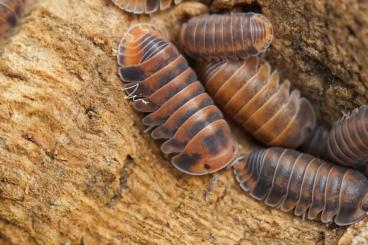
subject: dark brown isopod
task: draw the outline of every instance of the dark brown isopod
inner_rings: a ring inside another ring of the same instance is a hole
[[[23,8],[24,0],[0,0],[0,35],[2,35],[6,33],[13,28],[14,28],[17,23],[19,18],[20,18],[23,11]]]
[[[136,14],[150,14],[160,10],[164,10],[168,8],[175,3],[175,4],[179,4],[182,0],[111,0],[112,2],[120,8],[128,12]]]
[[[345,115],[337,122],[329,133],[328,142],[328,155],[331,160],[339,164],[359,169],[363,171],[368,176],[368,108],[366,105],[356,109],[349,115]]]
[[[362,219],[368,210],[368,181],[365,176],[358,171],[341,167],[318,159],[310,155],[301,153],[294,150],[278,148],[269,148],[269,149],[252,152],[246,161],[241,161],[234,166],[234,170],[236,177],[242,188],[257,200],[263,200],[267,206],[277,207],[286,212],[293,211],[295,215],[305,217],[311,220],[319,219],[324,223],[330,223],[334,221],[339,226],[352,224]]]
[[[212,96],[215,102],[221,108],[257,139],[264,144],[271,146],[281,146],[291,148],[297,148],[310,138],[315,127],[316,122],[316,118],[314,110],[310,102],[305,98],[300,96],[299,90],[293,90],[290,94],[290,82],[286,81],[281,84],[277,70],[271,73],[271,68],[269,64],[264,64],[259,67],[259,57],[252,56],[244,60],[236,61],[205,62],[198,66],[199,73],[208,93]]]
[[[217,172],[232,162],[236,155],[237,145],[232,136],[230,129],[221,112],[214,104],[183,56],[179,53],[175,46],[161,37],[159,32],[149,25],[141,24],[133,27],[129,30],[120,43],[118,59],[120,77],[126,83],[125,88],[128,94],[133,100],[134,109],[148,114],[143,120],[144,124],[153,130],[151,136],[155,139],[162,139],[166,141],[160,146],[165,155],[170,158],[173,165],[183,172],[194,175],[202,175]]]
[[[205,15],[192,18],[188,23],[182,26],[180,38],[180,44],[183,50],[194,59],[201,60],[218,60],[222,58],[228,58],[234,60],[242,59],[252,55],[256,55],[266,50],[272,42],[273,34],[273,30],[272,25],[266,17],[260,14],[252,13],[236,13],[238,14],[218,15]]]

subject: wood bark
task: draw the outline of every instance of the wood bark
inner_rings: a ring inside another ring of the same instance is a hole
[[[159,26],[171,40],[176,40],[180,24],[191,16],[204,13],[209,9],[200,2],[186,2],[174,8],[152,16],[133,16],[118,9],[109,0],[43,0],[33,4],[29,12],[10,36],[1,41],[0,52],[0,244],[337,244],[362,244],[367,241],[367,220],[345,229],[304,220],[265,206],[244,193],[235,181],[230,169],[220,172],[215,187],[211,188],[212,176],[194,177],[177,172],[160,153],[158,144],[149,137],[141,123],[142,115],[134,111],[129,100],[125,99],[121,82],[117,75],[116,51],[120,38],[131,24],[139,22],[151,22]],[[209,8],[216,12],[235,8],[261,11],[271,19],[275,27],[275,40],[266,57],[312,101],[323,119],[330,122],[340,115],[341,110],[348,110],[366,102],[368,51],[366,3],[357,0],[343,1],[255,1],[215,0]],[[252,147],[255,142],[236,128],[242,150]]]

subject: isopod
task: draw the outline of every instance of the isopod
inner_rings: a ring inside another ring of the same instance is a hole
[[[345,115],[339,120],[337,122],[329,133],[328,142],[328,155],[331,160],[339,164],[355,168],[362,170],[367,176],[368,174],[368,106],[364,105],[356,109],[349,115]]]
[[[18,22],[18,21],[22,14],[23,10],[23,4],[24,4],[23,0],[0,0],[0,35],[2,35],[8,32],[13,28],[15,27]]]
[[[125,87],[130,97],[134,100],[133,104],[135,109],[148,114],[143,120],[144,124],[153,130],[150,135],[155,139],[161,139],[165,141],[161,146],[161,150],[171,161],[174,166],[185,173],[195,175],[202,175],[216,172],[227,166],[236,157],[237,145],[231,133],[229,125],[224,119],[220,110],[214,105],[213,101],[197,78],[195,73],[189,66],[185,58],[181,55],[173,44],[163,39],[158,31],[148,24],[139,24],[131,28],[120,42],[118,60],[120,78],[126,83]]]
[[[124,10],[131,13],[138,14],[150,14],[160,10],[164,10],[168,8],[172,5],[174,4],[178,4],[182,1],[180,0],[111,0],[115,5]]]
[[[252,55],[256,55],[265,51],[271,44],[273,37],[273,30],[271,22],[264,15],[253,13],[235,13],[237,14],[219,15],[204,15],[191,18],[188,23],[184,24],[181,29],[180,40],[180,44],[183,50],[191,57],[198,60],[217,60],[227,58],[234,60],[242,59]]]
[[[252,56],[240,61],[233,61],[229,60],[223,61],[201,62],[197,69],[207,91],[213,98],[216,104],[226,113],[257,139],[264,144],[270,146],[281,146],[291,148],[297,148],[307,141],[313,133],[316,123],[316,117],[314,109],[309,101],[305,98],[301,96],[299,90],[293,90],[290,94],[290,81],[285,81],[280,84],[279,74],[276,70],[271,73],[271,68],[268,63],[262,64],[259,68],[259,57]]]
[[[319,219],[324,223],[330,223],[334,221],[336,224],[342,226],[354,223],[362,219],[368,210],[368,182],[365,176],[358,171],[338,166],[313,157],[312,155],[300,153],[294,150],[274,147],[268,149],[251,152],[246,161],[238,162],[234,167],[234,172],[237,180],[245,191],[250,193],[253,198],[264,201],[266,205],[280,209],[285,212],[294,211],[295,216],[302,216],[312,220]]]

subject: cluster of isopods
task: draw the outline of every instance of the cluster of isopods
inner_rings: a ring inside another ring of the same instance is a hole
[[[337,122],[331,130],[317,125],[315,112],[311,103],[296,90],[290,91],[290,81],[280,82],[278,71],[272,71],[268,63],[260,64],[259,54],[263,53],[271,44],[273,37],[273,28],[269,20],[263,15],[254,13],[237,13],[224,15],[205,15],[192,18],[182,26],[180,34],[180,49],[197,62],[196,72],[191,68],[185,58],[173,44],[163,38],[159,30],[149,24],[138,24],[129,29],[120,42],[118,55],[119,75],[124,83],[127,92],[134,95],[133,105],[136,110],[146,113],[143,122],[151,131],[151,136],[155,139],[163,139],[161,150],[176,168],[187,174],[200,175],[215,173],[229,165],[233,166],[236,179],[242,188],[256,199],[264,201],[266,205],[279,208],[284,211],[293,211],[295,215],[305,217],[312,220],[319,219],[324,223],[334,222],[338,225],[348,225],[356,222],[363,218],[368,210],[368,180],[360,171],[368,175],[368,107],[364,106],[345,116]],[[240,153],[227,121],[223,117],[222,110],[258,140],[269,148],[253,151],[248,154]],[[163,0],[111,0],[118,6],[126,11],[138,14],[150,13],[167,8],[181,1]],[[316,157],[321,157],[346,167],[333,164]],[[311,154],[298,152],[296,148]],[[195,74],[199,74],[200,82]]]

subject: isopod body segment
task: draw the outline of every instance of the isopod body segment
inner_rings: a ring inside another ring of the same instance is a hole
[[[252,55],[256,55],[265,51],[271,43],[273,38],[273,30],[271,22],[264,15],[253,13],[235,13],[237,14],[217,15],[204,15],[191,18],[188,23],[184,24],[181,29],[180,40],[180,46],[188,55],[197,60],[216,60],[228,58],[234,60],[242,59]]]
[[[367,176],[368,174],[368,106],[364,105],[354,110],[351,114],[343,116],[333,127],[329,134],[327,147],[328,149],[328,157],[333,161],[341,165],[356,168],[363,171]]]
[[[240,61],[213,61],[200,63],[197,69],[207,91],[213,98],[216,104],[232,118],[242,126],[258,140],[264,144],[270,146],[281,146],[291,148],[297,148],[307,141],[312,136],[316,123],[316,116],[311,103],[305,98],[301,96],[299,90],[293,90],[290,94],[290,81],[281,82],[277,71],[271,72],[271,66],[266,63],[259,66],[259,57],[252,56]]]
[[[23,10],[24,4],[23,0],[0,0],[0,35],[2,35],[6,33],[10,30],[15,27],[18,22],[19,18],[21,17]]]
[[[286,212],[293,211],[295,215],[305,217],[311,220],[319,219],[324,223],[330,223],[334,221],[339,226],[352,224],[362,219],[368,210],[368,181],[366,177],[358,171],[338,166],[318,159],[310,155],[301,153],[294,150],[279,148],[274,147],[264,150],[255,151],[251,153],[246,161],[237,163],[234,167],[235,176],[241,187],[253,197],[258,200],[263,200],[267,206],[277,207]]]
[[[150,135],[155,139],[161,139],[165,142],[161,146],[161,150],[171,161],[174,166],[183,172],[194,175],[202,175],[216,172],[230,164],[235,157],[237,149],[237,145],[232,136],[230,129],[221,112],[214,104],[212,99],[205,91],[204,87],[198,80],[194,72],[189,66],[185,58],[181,55],[173,44],[163,39],[158,31],[148,24],[141,24],[132,27],[126,34],[120,42],[118,60],[120,77],[125,83],[126,92],[133,98],[133,105],[136,110],[147,113],[142,122],[153,130]]]
[[[131,13],[138,14],[149,14],[157,12],[155,11],[163,10],[167,9],[174,4],[178,4],[182,1],[180,0],[111,0],[115,5],[124,10]]]

